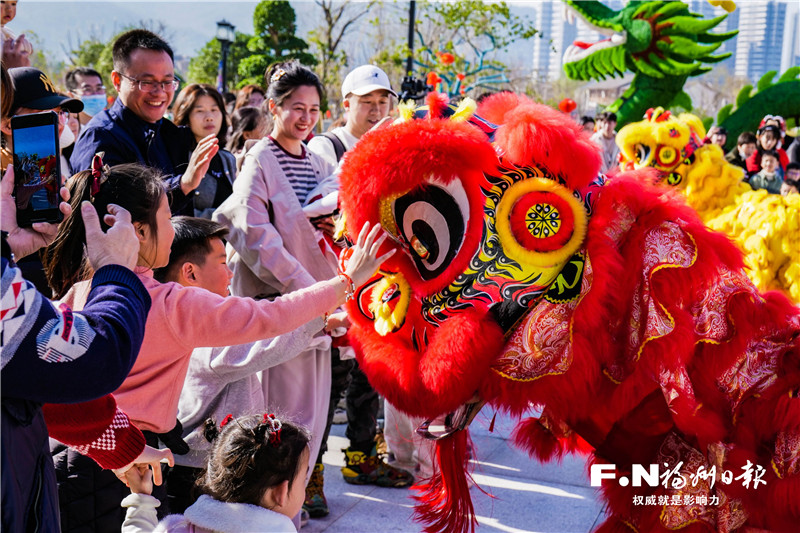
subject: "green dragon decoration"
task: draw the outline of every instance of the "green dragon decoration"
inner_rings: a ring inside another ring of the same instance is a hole
[[[601,80],[611,76],[623,76],[626,71],[633,71],[635,75],[629,89],[606,109],[617,114],[619,127],[642,118],[648,108],[658,105],[668,108],[692,109],[691,97],[682,90],[688,77],[702,74],[711,70],[707,64],[716,63],[729,57],[730,53],[713,55],[723,42],[735,36],[737,32],[713,33],[709,31],[721,23],[727,15],[705,20],[699,15],[690,12],[687,5],[679,1],[632,1],[618,12],[597,1],[566,1],[570,9],[594,29],[610,37],[595,44],[576,43],[568,48],[564,57],[564,69],[567,77],[577,80]]]
[[[734,110],[734,104],[730,104],[720,109],[715,122],[730,132],[756,131],[762,118],[769,114],[781,114],[786,120],[787,128],[797,127],[800,123],[800,75],[800,66],[794,66],[786,70],[779,78],[777,82],[773,82],[778,71],[769,71],[762,76],[757,83],[755,88],[751,85],[747,85],[741,89],[737,96]],[[736,145],[736,135],[729,135],[725,149],[730,150]]]

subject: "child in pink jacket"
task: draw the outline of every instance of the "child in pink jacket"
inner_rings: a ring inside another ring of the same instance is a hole
[[[175,283],[160,283],[153,278],[152,269],[167,264],[174,234],[166,194],[157,171],[135,164],[119,165],[110,169],[99,164],[96,170],[79,173],[71,179],[70,186],[74,205],[89,200],[99,212],[105,212],[107,204],[117,204],[129,210],[140,241],[139,259],[136,271],[150,295],[152,303],[139,356],[123,385],[114,393],[119,405],[148,437],[170,431],[175,427],[179,398],[192,350],[197,347],[230,345],[256,341],[291,331],[335,308],[351,296],[356,286],[365,283],[389,254],[378,257],[377,252],[385,237],[377,238],[379,227],[362,229],[346,270],[335,277],[273,300],[256,300],[249,298],[223,297],[199,288],[183,287]],[[49,282],[56,294],[77,310],[81,309],[89,290],[89,283],[81,281],[83,257],[83,227],[79,217],[71,216],[65,220],[44,260]],[[117,507],[124,494],[115,499]],[[75,483],[71,475],[67,482]],[[66,510],[62,505],[62,518]]]

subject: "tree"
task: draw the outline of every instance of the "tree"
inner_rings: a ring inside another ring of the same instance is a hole
[[[71,64],[77,66],[86,66],[96,69],[97,64],[99,63],[100,57],[107,44],[95,38],[91,38],[85,40],[81,43],[67,52]]]
[[[325,107],[339,111],[341,100],[339,89],[342,81],[342,71],[346,68],[348,61],[348,53],[341,48],[342,40],[349,32],[357,21],[366,15],[377,2],[373,1],[365,2],[352,2],[348,0],[341,2],[335,2],[331,0],[316,0],[316,4],[322,9],[323,21],[319,27],[309,32],[309,41],[317,53],[316,57],[320,58],[318,72],[327,93],[327,101]]]
[[[104,40],[100,36],[93,34],[87,39],[81,41],[81,36],[75,37],[79,44],[72,44],[71,33],[68,38],[70,50],[66,50],[70,64],[64,66],[62,74],[73,67],[89,67],[99,72],[104,78],[108,95],[115,96],[116,92],[110,82],[110,75],[113,69],[113,45],[119,36],[132,29],[146,29],[158,35],[168,43],[174,36],[163,22],[152,20],[142,20],[135,24],[128,25],[108,40]]]
[[[187,72],[187,78],[190,83],[206,83],[216,86],[219,69],[219,63],[221,56],[221,45],[217,39],[213,38],[205,44],[201,50],[190,60]],[[240,62],[253,54],[248,48],[248,44],[253,35],[235,31],[235,39],[229,49],[226,78],[235,86],[239,85],[241,81],[237,67]]]
[[[314,66],[317,62],[316,58],[307,52],[308,46],[306,42],[295,35],[296,29],[296,13],[287,0],[264,0],[256,6],[253,17],[255,35],[250,38],[246,48],[253,53],[238,63],[238,73],[241,78],[237,86],[252,84],[263,85],[263,77],[267,68],[273,63],[297,58],[302,64]]]
[[[506,49],[513,42],[534,37],[539,32],[527,18],[514,15],[506,2],[486,3],[479,0],[462,0],[458,2],[438,2],[422,1],[417,4],[416,29],[419,37],[415,45],[415,58],[418,65],[423,67],[422,73],[424,80],[434,67],[440,70],[437,74],[445,72],[458,93],[461,87],[476,89],[485,86],[486,77],[491,84],[506,78],[500,75],[508,67],[497,59],[498,54]],[[396,70],[403,65],[408,51],[407,44],[394,40],[387,46],[383,46],[373,59]],[[380,19],[375,20],[380,36],[386,20]],[[400,21],[407,26],[407,18]]]

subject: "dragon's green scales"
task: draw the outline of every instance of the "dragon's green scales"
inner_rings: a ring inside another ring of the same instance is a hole
[[[786,70],[779,78],[777,82],[772,83],[778,72],[770,71],[763,75],[758,82],[755,89],[750,85],[743,87],[736,98],[736,103],[725,106],[717,114],[717,124],[726,128],[729,132],[756,131],[761,120],[766,114],[779,114],[785,117],[787,121],[787,127],[797,126],[800,115],[800,66],[795,66]],[[731,149],[737,140],[730,134],[726,148]]]
[[[602,79],[632,71],[635,76],[628,90],[607,109],[617,114],[619,126],[641,119],[648,108],[658,105],[666,108],[679,107],[690,110],[692,106],[690,98],[682,89],[688,77],[702,74],[711,70],[707,64],[722,61],[731,54],[713,54],[724,41],[734,36],[737,32],[713,33],[709,31],[725,19],[726,14],[706,21],[690,12],[687,5],[679,1],[633,1],[617,12],[597,1],[566,1],[569,7],[591,26],[602,33],[611,34],[611,38],[586,48],[570,47],[564,58],[564,70],[569,78],[581,80]]]
[[[736,35],[736,31],[721,33],[709,32],[725,19],[725,15],[706,20],[691,12],[685,3],[678,1],[632,1],[617,12],[597,1],[565,1],[566,5],[588,24],[611,38],[592,45],[572,46],[565,52],[564,69],[568,78],[580,80],[599,80],[633,71],[635,75],[629,89],[606,109],[618,114],[618,128],[627,123],[640,120],[648,108],[656,106],[692,110],[691,98],[682,90],[686,79],[712,70],[708,65],[728,58],[730,53],[713,55],[723,42]],[[768,73],[758,84],[758,93],[751,95],[753,87],[747,87],[741,92],[734,113],[731,107],[722,108],[716,122],[733,132],[757,129],[759,119],[768,113],[781,114],[788,117],[800,115],[800,80],[796,79],[800,69],[792,68],[774,84],[770,83],[776,73]]]

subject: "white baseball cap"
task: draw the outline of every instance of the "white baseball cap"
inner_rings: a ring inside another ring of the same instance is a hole
[[[354,94],[358,96],[362,96],[376,90],[386,90],[396,97],[399,95],[392,89],[388,76],[383,70],[376,66],[370,65],[362,65],[349,72],[342,85],[342,95],[344,99],[350,94]]]

